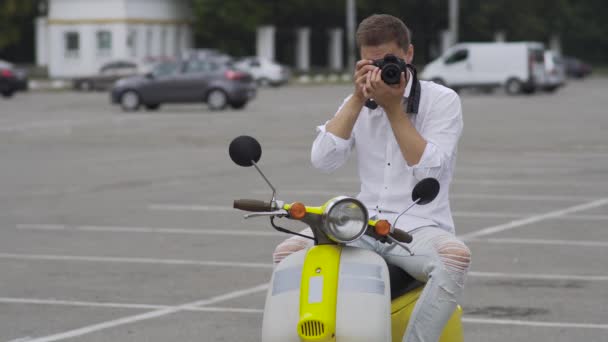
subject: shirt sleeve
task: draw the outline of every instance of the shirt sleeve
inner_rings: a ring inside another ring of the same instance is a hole
[[[462,133],[463,128],[462,109],[460,98],[455,92],[451,91],[439,97],[435,102],[421,129],[420,135],[428,142],[419,163],[413,166],[414,176],[420,180],[429,177],[439,178],[452,164],[451,161],[455,158],[459,139]]]
[[[315,140],[314,140],[311,152],[311,162],[314,167],[324,172],[331,172],[342,166],[348,159],[353,149],[355,140],[354,135],[354,130],[349,139],[344,139],[337,136],[326,130],[327,121],[325,124],[317,127],[318,134]],[[352,95],[347,97],[337,111],[336,114],[342,109],[346,102],[350,99]]]

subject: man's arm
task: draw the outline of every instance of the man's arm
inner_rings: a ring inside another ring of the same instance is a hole
[[[461,102],[457,94],[451,91],[445,93],[434,99],[432,106],[420,131],[416,130],[403,110],[391,109],[387,114],[393,131],[402,153],[408,165],[412,167],[416,178],[421,179],[428,177],[438,178],[455,155],[459,139],[462,133],[463,126]]]
[[[354,93],[346,102],[338,112],[326,125],[326,131],[333,134],[338,137],[346,140],[350,139],[354,126],[362,109],[366,99]]]
[[[454,157],[463,126],[461,102],[457,94],[451,90],[437,96],[434,100],[420,132],[416,130],[403,109],[401,97],[405,88],[405,73],[402,74],[399,87],[389,87],[380,79],[380,71],[376,69],[370,73],[365,90],[370,91],[377,103],[384,108],[403,156],[408,165],[414,169],[415,176],[420,179],[427,177],[439,177],[447,163]]]
[[[313,144],[311,152],[311,161],[313,166],[318,169],[325,172],[332,172],[344,164],[349,157],[354,143],[353,128],[358,116],[358,112],[354,113],[357,101],[352,99],[354,95],[347,97],[340,107],[334,117],[324,125],[317,127],[318,135]],[[329,129],[332,125],[338,128]]]
[[[427,142],[419,133],[408,118],[401,105],[394,108],[385,109],[388,118],[392,128],[392,130],[400,148],[402,155],[409,166],[417,165],[420,161],[427,146]]]
[[[354,144],[353,133],[354,126],[366,100],[363,90],[366,82],[368,72],[375,68],[370,60],[360,60],[356,66],[354,76],[354,85],[355,87],[353,95],[346,99],[334,117],[323,126],[318,126],[319,134],[313,144],[311,155],[311,161],[314,167],[326,172],[330,172],[338,168],[345,163],[349,156]]]

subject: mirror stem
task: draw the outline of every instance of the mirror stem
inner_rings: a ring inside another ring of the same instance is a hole
[[[260,174],[272,190],[273,192],[271,202],[273,207],[275,206],[276,202],[276,190],[275,188],[270,182],[258,166],[255,161],[252,160],[251,162],[252,164]]]
[[[392,224],[392,229],[395,229],[396,225],[397,222],[399,218],[403,215],[410,209],[420,201],[420,198],[414,202],[407,208],[403,211],[398,216],[394,221],[393,226]]]

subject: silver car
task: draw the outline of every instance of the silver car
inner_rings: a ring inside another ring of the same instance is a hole
[[[142,106],[149,110],[156,110],[164,103],[185,103],[206,102],[211,110],[222,110],[229,106],[236,109],[241,109],[256,96],[256,83],[251,75],[235,68],[229,61],[209,59],[190,59],[174,62],[167,62],[159,64],[149,73],[145,75],[126,78],[117,81],[111,92],[112,103],[121,105],[124,111],[136,111]]]

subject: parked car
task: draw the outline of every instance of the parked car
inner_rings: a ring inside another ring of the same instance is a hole
[[[552,92],[556,90],[565,84],[565,67],[562,58],[552,51],[548,50],[544,54],[544,60],[545,64],[546,76],[545,81],[542,87],[544,91]]]
[[[175,62],[160,63],[152,72],[145,75],[129,77],[117,81],[111,93],[111,99],[113,104],[120,104],[125,111],[135,111],[142,105],[149,110],[156,110],[164,103],[183,103],[206,102],[211,110],[220,110],[230,106],[236,109],[241,109],[256,96],[256,85],[251,75],[236,68],[225,61],[210,59],[189,59]]]
[[[504,87],[509,94],[532,93],[545,82],[544,47],[543,43],[529,42],[489,42],[487,43],[463,43],[455,45],[446,51],[443,55],[426,66],[421,74],[421,78],[434,81],[452,88],[457,89],[472,87],[477,88],[489,88]]]
[[[3,97],[8,98],[13,96],[15,92],[28,90],[28,76],[27,72],[23,69],[17,68],[12,64],[6,61],[0,60],[0,93]]]
[[[114,61],[103,65],[100,69],[98,74],[85,77],[77,78],[73,80],[73,88],[77,90],[87,91],[98,90],[109,90],[115,82],[121,78],[122,78],[139,74],[138,64],[128,61]]]
[[[577,58],[571,57],[564,57],[564,62],[566,70],[567,77],[578,78],[583,78],[589,75],[592,71],[592,66],[584,62]]]
[[[264,86],[279,86],[288,82],[291,75],[289,68],[272,61],[255,57],[245,57],[235,62],[235,65],[239,68],[246,71],[252,75],[259,85]]]

